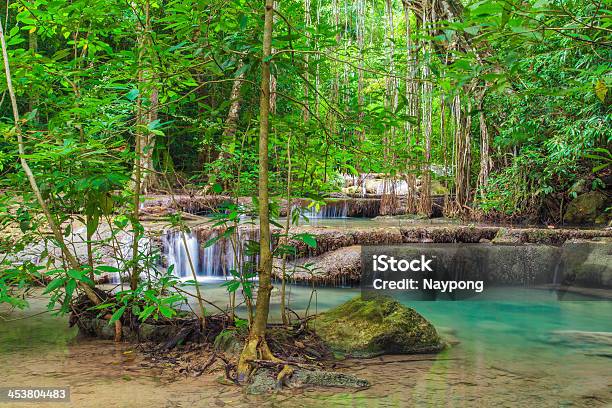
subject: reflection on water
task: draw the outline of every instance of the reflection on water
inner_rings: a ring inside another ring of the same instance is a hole
[[[171,383],[161,382],[154,371],[142,369],[125,351],[131,346],[89,340],[75,340],[76,332],[67,328],[66,318],[53,318],[46,314],[29,319],[0,324],[0,360],[5,360],[2,385],[72,385],[78,406],[213,406],[258,404],[265,406],[318,407],[323,406],[479,406],[590,407],[611,404],[612,352],[612,302],[557,302],[543,292],[530,301],[484,302],[414,302],[410,304],[433,323],[454,346],[436,356],[387,356],[377,359],[340,362],[340,366],[374,382],[373,388],[354,393],[313,390],[297,393],[288,390],[274,396],[246,397],[236,387],[220,385],[211,378],[189,378]],[[312,298],[311,312],[320,312],[358,294],[354,289],[319,288]],[[311,298],[311,290],[304,286],[291,286],[290,293],[293,310],[304,312]],[[205,297],[223,306],[228,296],[216,283],[211,282],[201,285]],[[38,299],[29,311],[10,315],[16,318],[43,310],[46,300]],[[278,293],[273,295],[272,319],[278,319]]]

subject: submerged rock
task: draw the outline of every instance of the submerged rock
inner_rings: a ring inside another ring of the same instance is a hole
[[[359,389],[367,387],[370,385],[368,381],[347,373],[331,371],[315,370],[311,370],[296,368],[292,375],[286,381],[286,385],[291,388],[318,387],[349,388]],[[279,384],[277,380],[277,370],[270,368],[259,368],[253,375],[245,391],[250,394],[260,394],[272,392],[281,388],[283,384]]]
[[[580,351],[584,354],[590,356],[612,358],[612,332],[593,332],[568,330],[566,331],[555,331],[550,333],[549,337],[544,340],[547,343],[571,348],[571,349]]]
[[[588,331],[566,330],[561,330],[551,332],[551,342],[573,344],[588,344],[599,345],[608,347],[612,347],[612,332],[596,332]]]
[[[606,207],[610,205],[610,199],[602,192],[596,190],[580,195],[570,202],[564,216],[564,222],[572,224],[578,224],[585,223],[590,224],[600,220],[602,214]],[[602,223],[606,223],[604,219]]]
[[[317,333],[334,351],[357,357],[371,357],[384,354],[401,354],[434,353],[443,350],[444,346],[434,326],[414,310],[404,306],[392,299],[385,297],[377,297],[368,300],[357,297],[325,313],[316,319],[314,323],[314,328]]]

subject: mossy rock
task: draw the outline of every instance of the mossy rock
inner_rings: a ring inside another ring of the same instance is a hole
[[[369,387],[370,383],[366,380],[351,374],[332,371],[310,370],[298,368],[294,368],[294,372],[289,378],[286,385],[293,389],[299,388],[316,387],[320,388],[322,387],[345,388],[361,389]],[[249,383],[246,388],[247,394],[265,394],[274,392],[281,389],[282,385],[277,380],[277,371],[270,368],[258,368],[252,376]]]
[[[224,330],[215,337],[214,342],[214,347],[216,351],[220,351],[231,354],[238,355],[242,351],[243,345],[244,333],[241,333],[235,330]]]
[[[564,217],[564,222],[572,224],[590,224],[598,222],[605,224],[605,219],[601,217],[607,205],[610,205],[608,197],[603,192],[597,191],[593,191],[580,195],[570,202],[566,210]]]
[[[432,324],[415,311],[388,297],[376,297],[367,300],[357,297],[323,314],[315,320],[315,330],[322,339],[333,351],[356,357],[372,357],[384,354],[403,354],[432,353],[437,352],[445,347]]]
[[[432,180],[431,185],[431,194],[434,195],[444,195],[449,193],[448,189],[439,181],[437,180]]]
[[[505,228],[500,228],[493,239],[491,243],[498,245],[520,245],[523,241],[522,233],[520,232],[509,230]]]

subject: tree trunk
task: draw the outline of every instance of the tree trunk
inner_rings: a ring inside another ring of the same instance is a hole
[[[240,110],[242,101],[241,92],[246,72],[243,61],[239,60],[237,68],[237,75],[233,82],[230,97],[231,102],[226,119],[224,124],[224,128],[221,139],[221,143],[222,147],[219,151],[216,160],[220,160],[228,156],[227,150],[230,149],[230,144],[234,142],[236,131],[237,133]]]
[[[359,124],[362,128],[357,131],[358,140],[363,141],[365,140],[365,131],[363,122],[365,117],[364,106],[364,51],[365,29],[365,0],[356,0],[357,17],[356,32],[358,49],[359,49],[358,82],[358,119]]]
[[[404,3],[404,15],[406,27],[406,63],[405,96],[407,101],[406,112],[408,116],[418,119],[419,114],[418,111],[419,102],[417,90],[417,84],[415,80],[417,62],[416,55],[413,51],[412,31],[410,21],[410,8]],[[416,169],[410,158],[408,158],[407,168],[408,172],[406,179],[407,184],[406,203],[406,213],[415,213],[417,209],[416,184],[416,176],[414,172]],[[413,125],[410,121],[406,121],[405,125],[406,139],[406,143],[409,150],[416,141],[416,131],[419,127]]]
[[[423,53],[422,84],[422,124],[425,155],[425,163],[421,170],[421,184],[419,206],[420,212],[428,216],[431,214],[432,207],[431,198],[431,174],[430,170],[431,152],[432,122],[432,107],[433,103],[432,98],[433,87],[430,81],[430,67],[431,59],[428,52],[431,47],[431,41],[423,42],[422,53]],[[431,21],[435,21],[435,12],[431,1],[423,1],[422,28],[427,35],[431,35],[430,29]]]
[[[478,97],[479,122],[480,130],[480,170],[478,180],[477,188],[481,195],[484,195],[484,189],[488,184],[488,180],[492,165],[492,162],[490,156],[490,139],[483,108],[484,96],[484,92]]]
[[[138,156],[135,165],[133,179],[139,178],[139,193],[145,194],[159,185],[153,164],[153,153],[155,145],[155,134],[144,129],[152,122],[158,119],[159,99],[159,91],[155,83],[152,60],[148,48],[152,46],[151,33],[150,3],[148,0],[144,6],[144,21],[140,22],[138,37],[139,79],[139,105],[136,119],[139,127],[136,133],[136,143],[137,147],[136,152]],[[148,95],[147,99],[142,95]],[[137,169],[140,174],[136,175]]]
[[[36,54],[38,49],[38,33],[35,31],[29,33],[29,49],[32,58],[36,58]],[[34,87],[30,87],[29,104],[29,111],[32,112],[38,107],[39,103],[38,91],[32,88]]]
[[[395,76],[395,63],[394,59],[395,49],[395,32],[392,0],[386,0],[385,5],[387,21],[386,26],[386,35],[388,54],[389,71],[390,75],[386,79],[387,106],[389,110],[395,113],[398,105],[398,97],[397,80]],[[399,199],[396,189],[397,181],[395,177],[391,179],[385,177],[383,192],[381,197],[380,212],[381,215],[396,214],[399,207]],[[395,126],[391,126],[387,131],[385,139],[385,150],[384,155],[386,160],[393,168],[395,160],[395,155],[392,149],[394,145],[396,130]]]
[[[292,215],[292,204],[291,191],[292,173],[291,150],[291,135],[290,133],[287,142],[287,180],[286,199],[287,213],[285,223],[284,238],[285,244],[288,241]],[[281,295],[281,303],[280,307],[283,324],[289,326],[289,317],[286,308],[286,286],[287,278],[286,274],[287,260],[287,253],[284,253],[282,260],[282,272]]]
[[[237,130],[237,127],[242,100],[241,95],[241,90],[247,70],[244,69],[244,62],[240,60],[237,67],[238,76],[234,79],[230,95],[231,104],[226,119],[223,134],[223,139],[224,143],[228,138],[233,138]]]
[[[150,132],[146,132],[143,139],[144,143],[141,143],[142,165],[142,170],[141,192],[145,194],[158,187],[158,178],[154,168],[153,159],[153,155],[155,144],[155,134]],[[157,87],[153,86],[150,91],[148,113],[147,117],[148,123],[158,120],[159,92]]]
[[[453,112],[455,119],[455,195],[456,211],[463,212],[470,198],[470,175],[471,153],[471,140],[470,136],[471,124],[471,104],[468,99],[466,113],[462,113],[461,100],[460,96],[456,96],[454,101]]]
[[[66,261],[71,268],[77,270],[81,268],[77,258],[70,252],[65,243],[64,238],[57,221],[53,216],[48,206],[41,193],[34,175],[30,168],[26,159],[25,147],[20,124],[21,122],[14,90],[13,86],[5,37],[1,20],[0,22],[0,41],[7,85],[7,89],[11,102],[15,126],[15,132],[17,136],[20,161],[26,175],[33,191],[47,221]],[[92,303],[96,305],[100,304],[100,299],[92,288],[82,281],[79,281],[79,286],[83,291]]]
[[[271,238],[269,211],[268,176],[268,149],[270,98],[270,61],[274,11],[274,0],[266,0],[263,38],[262,73],[260,95],[260,123],[259,146],[259,173],[258,192],[260,233],[259,252],[259,285],[257,293],[255,317],[250,328],[249,335],[239,359],[238,370],[239,380],[244,380],[250,373],[250,360],[259,359],[275,360],[266,342],[265,335],[268,318],[272,286],[271,281],[272,263]]]
[[[304,76],[306,80],[304,84],[304,98],[303,119],[306,124],[310,119],[310,112],[309,89],[309,55],[305,53],[304,57],[305,69]],[[304,0],[304,24],[307,31],[312,25],[311,14],[310,10],[311,6],[310,0]],[[311,47],[311,37],[310,32],[306,31],[306,41],[307,47]]]

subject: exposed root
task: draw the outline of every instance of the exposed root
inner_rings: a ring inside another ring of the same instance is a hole
[[[122,328],[123,326],[120,320],[116,320],[115,323],[115,334],[114,341],[117,342],[121,342],[122,338]]]
[[[282,388],[287,382],[289,378],[293,375],[294,371],[294,369],[289,365],[284,365],[280,372],[278,373],[276,378],[277,380],[277,388]]]
[[[240,356],[237,368],[237,378],[239,382],[244,382],[249,378],[255,368],[252,363],[253,361],[260,360],[271,361],[269,362],[278,363],[282,361],[274,356],[270,350],[265,338],[261,336],[248,338]]]

